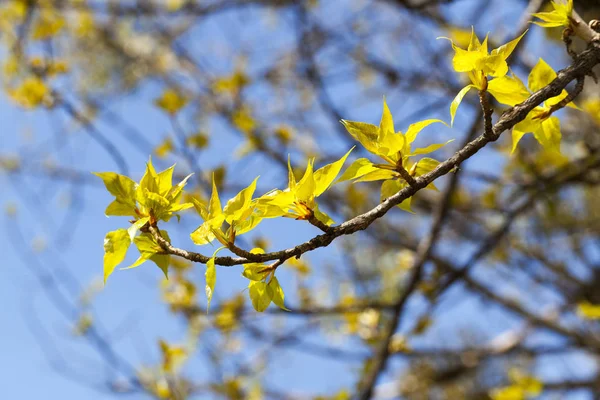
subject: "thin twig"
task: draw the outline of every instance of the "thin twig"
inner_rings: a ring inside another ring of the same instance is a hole
[[[483,134],[467,144],[448,159],[437,166],[434,170],[415,179],[414,185],[406,187],[374,208],[335,227],[328,232],[314,237],[307,241],[294,247],[270,253],[256,254],[245,252],[240,258],[226,257],[217,257],[214,262],[218,265],[231,266],[251,262],[263,262],[275,260],[285,260],[328,245],[338,237],[352,234],[360,230],[364,230],[394,207],[424,188],[436,179],[448,173],[475,154],[489,143],[497,140],[502,133],[510,129],[525,118],[530,111],[548,99],[559,95],[570,82],[585,74],[600,62],[600,43],[594,43],[578,57],[574,64],[558,72],[557,76],[550,84],[531,95],[528,99],[506,111],[493,126],[490,134]],[[201,254],[176,248],[164,240],[158,242],[168,253],[178,255],[194,262],[206,263],[210,258]]]

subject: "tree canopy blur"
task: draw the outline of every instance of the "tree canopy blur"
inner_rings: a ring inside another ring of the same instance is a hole
[[[369,0],[5,0],[0,3],[1,72],[4,95],[0,169],[2,173],[6,258],[18,262],[5,268],[30,271],[43,298],[9,299],[26,303],[25,318],[56,374],[108,396],[165,399],[461,399],[596,398],[600,397],[600,90],[600,8],[596,1]]]

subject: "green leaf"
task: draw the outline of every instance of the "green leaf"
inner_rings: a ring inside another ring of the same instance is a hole
[[[355,179],[374,171],[377,171],[378,169],[371,161],[366,158],[361,158],[354,161],[346,170],[338,180],[337,182],[341,182]]]
[[[267,283],[260,281],[249,281],[249,295],[254,309],[259,312],[263,312],[267,309],[270,304],[272,300],[272,291],[267,290]]]
[[[104,283],[106,283],[107,278],[112,274],[116,266],[124,260],[127,251],[131,242],[129,234],[126,229],[120,229],[106,233],[104,241]]]
[[[461,90],[456,96],[453,100],[450,107],[451,121],[451,126],[453,126],[453,123],[457,109],[461,102],[464,97],[470,89],[476,87],[473,85],[468,85],[462,89]]]
[[[274,275],[267,286],[268,289],[271,293],[273,303],[274,303],[283,310],[291,311],[285,307],[284,302],[284,293],[277,279]]]
[[[345,161],[354,148],[353,147],[341,158],[337,161],[329,164],[321,168],[314,172],[315,189],[314,193],[315,197],[319,196],[328,189],[339,173]]]

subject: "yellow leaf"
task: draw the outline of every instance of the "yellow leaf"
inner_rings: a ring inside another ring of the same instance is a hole
[[[11,98],[22,107],[30,109],[40,106],[44,101],[50,92],[50,90],[40,78],[34,77],[28,77],[15,89],[9,89],[8,92]]]
[[[208,219],[199,227],[190,234],[191,240],[197,245],[202,245],[207,244],[213,241],[216,237],[216,235],[221,233],[220,229],[225,219],[225,215],[221,214],[213,218]]]
[[[382,185],[381,190],[380,201],[384,201],[388,198],[394,195],[400,191],[405,185],[398,180],[393,179],[395,180],[389,179],[391,180],[386,180]]]
[[[181,8],[186,4],[187,0],[166,0],[166,8],[169,12],[173,12],[177,11]]]
[[[120,229],[106,233],[104,241],[104,283],[106,283],[107,278],[112,274],[116,266],[124,260],[127,251],[131,242],[129,234],[126,229]]]
[[[384,96],[383,103],[383,110],[381,119],[379,127],[380,133],[381,136],[381,132],[393,134],[396,132],[394,128],[393,118],[391,113],[386,102],[385,98]]]
[[[214,292],[214,288],[216,283],[216,273],[215,260],[214,256],[207,262],[206,267],[205,277],[206,283],[205,288],[205,292],[207,299],[207,313],[208,313],[210,305],[211,300]]]
[[[213,218],[221,214],[222,214],[222,209],[214,177],[213,174],[212,185],[212,191],[210,199],[208,208],[209,214],[209,218]]]
[[[419,133],[426,127],[434,123],[441,123],[447,126],[447,125],[444,121],[437,119],[429,119],[421,121],[411,124],[404,135],[408,144],[412,144],[416,138]]]
[[[503,388],[496,388],[491,391],[490,396],[492,400],[525,400],[526,398],[525,394],[522,388],[518,386],[510,386]]]
[[[260,281],[249,281],[249,295],[254,309],[259,312],[262,312],[266,310],[270,304],[272,300],[272,290],[271,293],[267,290],[267,283]]]
[[[233,198],[228,201],[224,208],[223,212],[226,216],[226,221],[230,224],[234,221],[240,219],[247,210],[252,200],[252,196],[256,188],[258,176],[249,186],[243,189]]]
[[[488,36],[484,39],[483,43],[480,43],[473,31],[471,39],[471,42],[467,50],[462,49],[454,44],[450,38],[444,38],[450,41],[455,52],[452,62],[456,72],[467,72],[473,85],[480,90],[485,90],[486,84],[487,76],[500,77],[505,75],[508,71],[507,59],[523,36],[524,34],[510,42],[493,50],[489,55],[487,48]],[[451,106],[451,115],[455,114],[454,113]]]
[[[488,91],[499,103],[513,106],[526,100],[531,95],[522,81],[517,76],[513,75],[511,76],[505,76],[491,80],[488,84]]]
[[[456,96],[453,100],[450,107],[451,121],[451,125],[452,127],[453,123],[457,109],[461,102],[464,97],[470,89],[476,87],[472,85],[468,85],[462,89],[461,90]]]
[[[334,221],[330,216],[323,212],[319,210],[318,205],[316,202],[312,210],[316,219],[328,226],[331,226],[334,222]]]
[[[527,133],[523,131],[518,129],[516,125],[512,131],[512,140],[511,155],[516,149],[518,144],[521,139],[521,138]]]
[[[542,121],[540,127],[533,132],[534,136],[543,147],[548,150],[554,151],[560,153],[561,134],[560,127],[560,120],[556,117],[551,117]]]
[[[600,125],[600,98],[596,98],[594,99],[589,99],[584,102],[583,107],[583,108],[596,123],[596,124]]]
[[[454,140],[455,139],[451,139],[444,143],[434,144],[428,146],[424,148],[418,148],[411,152],[411,156],[414,155],[419,155],[431,153],[446,145]]]
[[[207,135],[203,133],[197,133],[195,134],[187,137],[186,140],[186,144],[189,146],[194,147],[198,149],[202,149],[206,147],[208,144],[209,140]]]
[[[250,107],[244,104],[242,107],[234,112],[232,116],[232,121],[235,126],[241,131],[247,134],[250,134],[256,128],[257,124],[255,120],[252,115]]]
[[[349,133],[353,137],[362,144],[365,149],[374,154],[377,154],[378,148],[377,141],[378,143],[378,127],[374,125],[362,122],[358,122],[343,120],[341,122]]]
[[[528,31],[529,30],[525,30],[520,36],[509,42],[491,51],[491,55],[500,55],[505,60],[510,56],[520,41]]]
[[[99,177],[103,180],[105,186],[109,193],[116,197],[116,200],[108,206],[105,212],[106,215],[136,216],[135,210],[136,206],[135,191],[136,183],[128,177],[126,176],[111,172],[102,172],[93,174]]]
[[[178,346],[172,346],[167,343],[163,340],[160,340],[159,343],[162,355],[162,368],[163,372],[168,373],[175,373],[180,367],[187,357],[187,352],[185,348]]]
[[[540,19],[542,21],[534,21],[533,23],[543,27],[557,27],[561,26],[568,27],[570,26],[570,20],[573,9],[573,0],[553,0],[552,3],[554,10],[550,12],[541,12],[532,14],[532,16]]]
[[[139,236],[135,237],[133,241],[137,248],[140,254],[139,258],[131,265],[121,269],[125,270],[134,268],[139,266],[148,260],[153,261],[163,272],[166,278],[168,278],[168,269],[170,262],[170,255],[165,254],[161,246],[156,242],[151,234],[147,233],[143,233]],[[160,235],[168,241],[170,241],[170,237],[166,231],[160,229]]]
[[[592,320],[600,320],[600,305],[592,304],[588,302],[582,302],[577,305],[577,314],[581,317],[585,319]]]
[[[424,157],[418,161],[414,164],[415,175],[418,176],[428,173],[434,170],[440,163],[440,162],[434,159],[428,157]]]
[[[378,169],[374,171],[365,174],[359,178],[354,181],[356,183],[361,182],[365,182],[381,180],[390,179],[397,177],[399,173],[386,169]]]
[[[319,196],[328,189],[339,173],[345,161],[354,148],[354,147],[343,156],[337,161],[329,164],[321,168],[314,172],[315,189],[314,193],[315,197]]]
[[[174,115],[182,109],[188,103],[188,99],[179,94],[178,92],[172,89],[168,89],[163,92],[161,97],[155,100],[155,105],[171,115]]]
[[[541,89],[546,86],[554,80],[557,76],[556,72],[541,58],[540,58],[537,63],[531,71],[528,78],[528,87],[531,92],[535,92]]]
[[[43,9],[39,14],[38,18],[33,25],[31,36],[33,40],[45,40],[57,35],[61,31],[65,24],[65,19],[58,13],[54,11],[46,9],[46,10]]]
[[[272,302],[276,304],[279,307],[284,310],[289,311],[284,304],[284,293],[276,277],[274,275],[267,285],[267,289],[271,292],[270,294],[272,298]]]
[[[354,179],[359,178],[371,172],[379,170],[371,161],[366,158],[361,158],[354,161],[346,170],[338,180],[337,182],[341,182]]]
[[[459,45],[459,46],[467,48],[471,42],[473,37],[472,32],[472,28],[471,30],[453,26],[451,26],[448,30],[451,40]]]
[[[166,138],[163,142],[154,149],[154,153],[160,158],[162,158],[166,157],[169,153],[173,151],[174,146],[171,138]]]
[[[264,280],[269,273],[269,271],[260,271],[266,268],[263,263],[247,263],[243,264],[244,268],[242,275],[248,279],[254,281],[260,281]],[[253,254],[264,254],[264,250],[261,248],[255,248],[250,251]]]
[[[314,197],[314,193],[316,188],[313,169],[313,159],[309,159],[306,170],[301,180],[296,184],[295,194],[296,200],[306,202],[311,202]]]

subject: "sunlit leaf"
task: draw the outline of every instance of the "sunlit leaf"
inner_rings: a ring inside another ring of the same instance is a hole
[[[338,180],[338,182],[341,182],[355,179],[374,171],[377,171],[378,169],[371,161],[366,158],[361,158],[354,161],[346,170]]]
[[[249,288],[249,295],[254,309],[259,312],[262,312],[266,310],[270,304],[272,300],[272,296],[271,292],[267,289],[267,283],[260,281],[250,281],[248,288]]]
[[[468,85],[462,89],[461,90],[456,96],[453,100],[450,107],[451,121],[451,125],[452,127],[453,123],[455,116],[457,110],[464,97],[468,92],[468,91],[476,86],[472,85]]]
[[[573,9],[573,0],[553,0],[551,3],[554,9],[550,12],[541,12],[532,14],[532,16],[540,19],[540,21],[534,21],[533,23],[543,27],[558,27],[562,26],[566,27],[570,27],[570,20]]]
[[[104,283],[106,283],[107,278],[112,274],[116,266],[124,260],[127,251],[131,242],[129,234],[126,229],[120,229],[106,233],[104,241]]]
[[[288,311],[284,304],[284,293],[276,277],[274,275],[267,285],[272,297],[272,302],[282,309]]]
[[[411,124],[404,135],[408,144],[412,144],[416,138],[419,133],[426,127],[434,123],[441,123],[447,125],[444,121],[437,119],[428,119],[426,120],[420,121],[416,123]]]

